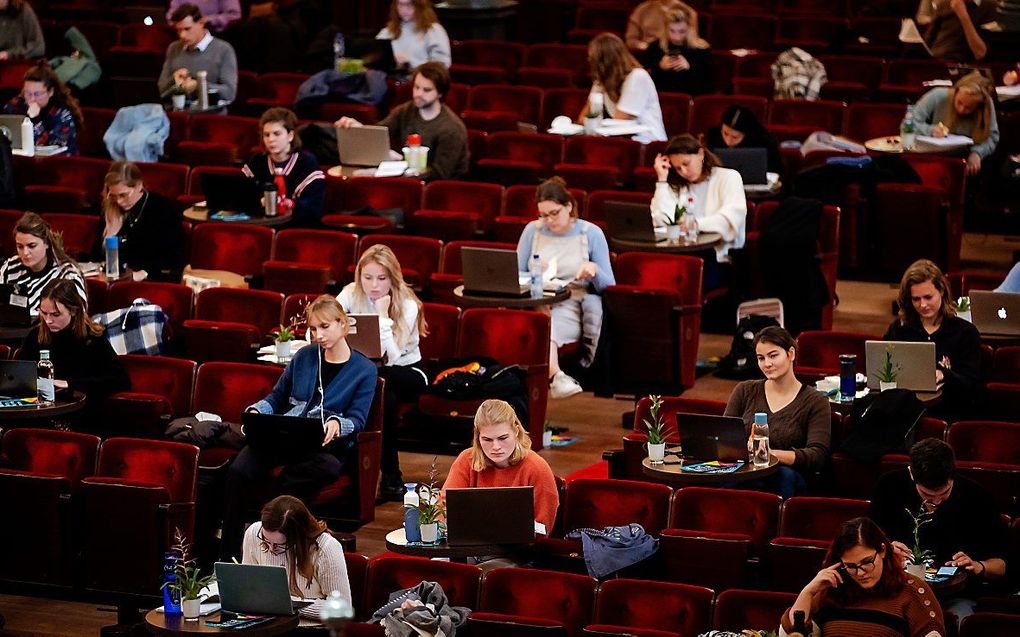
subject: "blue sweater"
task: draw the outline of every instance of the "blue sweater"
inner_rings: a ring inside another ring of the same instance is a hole
[[[610,261],[610,254],[608,245],[605,235],[599,226],[582,219],[577,219],[569,229],[560,236],[577,236],[583,231],[587,232],[588,242],[588,259],[597,265],[597,272],[594,278],[589,282],[588,290],[600,295],[607,286],[615,285],[615,278]],[[524,229],[517,246],[519,273],[524,274],[528,273],[528,268],[535,232],[539,232],[547,236],[558,236],[547,230],[542,220],[531,221]]]
[[[346,436],[364,429],[376,388],[377,372],[375,365],[359,352],[352,351],[350,359],[325,389],[325,419],[337,419],[341,426],[341,435]],[[299,350],[288,365],[270,395],[249,407],[265,414],[282,413],[286,415],[304,417],[318,417],[320,408],[318,392],[319,345],[312,344]]]

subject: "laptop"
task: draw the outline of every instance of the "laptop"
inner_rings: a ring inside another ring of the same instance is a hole
[[[37,396],[37,364],[32,361],[16,361],[2,360],[0,364],[0,397],[7,398],[33,398]]]
[[[747,461],[748,457],[747,443],[748,439],[743,420],[737,417],[684,413],[676,413],[677,429],[681,442],[684,457],[703,461],[718,460],[724,462]]]
[[[295,615],[297,611],[313,602],[292,601],[286,570],[283,566],[270,566],[221,562],[215,562],[214,569],[222,610],[234,613],[241,613],[249,615]]]
[[[636,242],[653,243],[666,241],[666,236],[656,236],[649,205],[645,204],[625,202],[610,202],[605,203],[605,211],[610,239]]]
[[[971,290],[970,295],[972,321],[981,334],[997,336],[1020,336],[1020,294],[1002,293],[987,291]]]
[[[761,185],[767,183],[767,150],[763,148],[719,148],[711,150],[721,159],[724,167],[733,169],[739,172],[745,185]]]
[[[28,305],[28,298],[20,293],[13,284],[0,284],[0,325],[7,327],[29,327],[32,323],[32,315]]]
[[[513,250],[472,247],[465,247],[461,249],[462,269],[465,294],[485,296],[525,297],[530,295],[530,285],[521,285],[517,252]]]
[[[380,335],[379,316],[375,314],[348,314],[349,329],[346,339],[349,346],[370,359],[381,359],[383,354]]]
[[[370,36],[355,36],[347,38],[345,46],[345,57],[361,59],[365,67],[389,74],[394,72],[398,66],[394,56],[391,40],[380,39]]]
[[[7,137],[10,142],[12,150],[22,150],[23,144],[21,133],[21,128],[22,122],[27,118],[23,115],[0,115],[0,132]]]
[[[367,126],[336,129],[339,161],[342,166],[369,168],[377,167],[380,163],[390,160],[390,142],[389,129],[384,126]]]
[[[297,456],[321,450],[324,437],[322,421],[316,418],[245,412],[242,416],[242,423],[247,445],[258,451],[270,452],[278,456]]]
[[[263,216],[264,210],[261,200],[264,190],[262,186],[255,180],[240,174],[229,174],[201,173],[202,188],[210,214],[220,212],[245,213],[251,216]]]
[[[455,546],[529,544],[534,542],[535,533],[534,495],[532,486],[515,487],[475,488],[451,488],[446,490],[447,528],[447,545]]]
[[[896,382],[897,388],[915,391],[930,392],[936,391],[935,371],[936,367],[935,343],[928,342],[875,341],[868,340],[865,344],[867,384],[870,389],[879,389],[878,371],[885,363],[886,351],[891,352],[892,363],[897,372]]]

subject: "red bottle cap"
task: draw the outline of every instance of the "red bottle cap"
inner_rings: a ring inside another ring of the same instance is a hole
[[[407,138],[407,146],[421,146],[421,138],[420,134],[409,134]]]

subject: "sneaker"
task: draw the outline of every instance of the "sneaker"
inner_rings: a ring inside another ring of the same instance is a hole
[[[583,389],[576,380],[562,371],[558,371],[553,377],[550,384],[550,397],[554,399],[560,399],[572,396],[583,391]]]

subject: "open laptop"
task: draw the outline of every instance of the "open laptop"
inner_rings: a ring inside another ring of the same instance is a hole
[[[767,183],[767,150],[763,148],[719,148],[711,150],[722,160],[724,167],[733,169],[739,172],[745,185],[759,185]]]
[[[286,571],[283,566],[271,566],[217,562],[214,568],[222,610],[234,613],[241,613],[249,615],[294,615],[300,609],[313,602],[292,601]]]
[[[513,250],[471,247],[465,247],[461,249],[462,268],[465,295],[523,297],[530,295],[530,286],[520,284],[517,252]]]
[[[19,150],[23,148],[23,143],[21,133],[21,127],[23,120],[27,118],[23,115],[0,115],[0,132],[7,137],[10,142],[12,150]]]
[[[676,413],[677,430],[681,441],[684,458],[706,461],[717,460],[724,462],[748,461],[747,437],[743,420],[737,417],[684,413]]]
[[[263,193],[263,187],[254,179],[245,176],[239,173],[235,175],[231,174],[201,173],[202,188],[210,214],[220,212],[245,213],[251,216],[261,216],[265,213],[261,200]]]
[[[656,236],[652,219],[650,208],[648,204],[625,202],[606,202],[605,209],[609,239],[638,242],[653,243],[666,241],[666,236]]]
[[[381,359],[383,355],[380,336],[379,316],[375,314],[348,314],[349,329],[346,339],[349,346],[370,359]]]
[[[345,57],[361,59],[365,67],[389,74],[393,73],[398,67],[393,51],[391,40],[380,39],[370,36],[353,36],[347,38],[345,48]]]
[[[447,528],[447,542],[449,546],[528,544],[534,542],[535,529],[534,495],[532,486],[479,488],[451,488],[446,490]]]
[[[390,142],[389,129],[384,126],[367,126],[336,129],[339,160],[341,166],[355,168],[373,168],[385,161],[389,161]]]
[[[12,284],[0,284],[0,326],[11,327],[26,327],[32,324],[32,316],[28,304],[28,298],[21,294]]]
[[[981,334],[997,336],[1020,336],[1020,294],[972,290],[970,296],[972,321]]]
[[[242,416],[243,429],[247,445],[258,451],[268,451],[275,455],[296,456],[322,450],[324,435],[322,421],[318,418],[312,418],[274,414],[263,414],[244,412]]]
[[[0,364],[0,398],[33,398],[37,396],[37,364],[32,361],[16,361],[2,360]]]
[[[897,372],[896,380],[897,388],[915,391],[930,392],[937,391],[935,378],[936,364],[935,344],[931,342],[875,341],[868,340],[865,344],[867,379],[867,386],[872,389],[879,389],[878,371],[884,365],[887,350],[892,354],[891,361]]]

